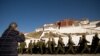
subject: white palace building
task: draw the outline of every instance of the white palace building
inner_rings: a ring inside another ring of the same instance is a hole
[[[82,34],[86,34],[86,39],[91,42],[87,44],[91,45],[92,38],[96,32],[97,33],[98,33],[100,39],[100,21],[96,21],[82,20],[80,21],[76,20],[66,19],[64,20],[49,24],[44,24],[41,28],[37,28],[34,32],[26,33],[25,35],[27,39],[26,41],[27,43],[28,44],[30,40],[40,40],[41,38],[47,41],[45,42],[47,42],[49,37],[53,37],[54,38],[56,43],[57,43],[59,35],[62,36],[63,40],[65,44],[66,45],[68,41],[68,36],[66,35],[71,34],[72,40],[74,41],[75,45],[78,45],[79,39],[80,36],[81,38]]]

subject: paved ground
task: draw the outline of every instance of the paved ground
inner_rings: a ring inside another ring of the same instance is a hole
[[[20,54],[18,55],[21,56],[100,56],[100,54],[64,54],[66,55],[62,54],[52,54],[54,55],[46,54],[42,54],[44,55],[38,54],[31,54],[33,55],[27,54],[22,54],[24,55]]]

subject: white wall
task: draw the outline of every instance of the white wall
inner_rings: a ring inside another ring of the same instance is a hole
[[[79,37],[80,39],[81,35],[77,36],[76,35],[72,35],[72,39],[75,44],[75,46],[77,46],[79,42]],[[91,43],[88,43],[88,45],[91,45],[93,36],[95,35],[93,34],[91,35],[86,35],[86,39]],[[66,46],[68,42],[68,37],[62,37],[63,39],[63,41],[65,45]],[[32,41],[36,40],[36,43],[38,39],[39,41],[39,39],[30,38],[32,39],[27,39],[26,42],[28,47],[28,42],[29,44],[30,40],[34,40]],[[53,38],[55,39],[56,44],[59,44],[58,43],[58,37]],[[41,38],[45,40],[46,43],[48,40],[48,38]],[[99,37],[100,39],[100,35],[99,33]],[[56,45],[56,46],[57,46],[58,45]]]
[[[80,26],[76,27],[72,26],[74,27],[61,27],[59,31],[62,33],[85,33],[86,31],[86,29],[84,29]]]

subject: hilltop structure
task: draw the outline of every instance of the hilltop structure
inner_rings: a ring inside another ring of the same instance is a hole
[[[48,24],[44,24],[41,28],[37,28],[34,32],[27,33],[25,34],[26,38],[29,38],[26,40],[27,44],[30,40],[36,40],[36,41],[41,39],[41,38],[46,40],[47,42],[49,37],[50,39],[50,37],[53,38],[51,37],[55,38],[57,44],[58,38],[60,36],[64,37],[63,38],[64,43],[67,43],[68,38],[68,34],[71,34],[72,37],[74,42],[75,42],[76,46],[78,44],[79,38],[79,36],[80,38],[82,34],[86,34],[87,35],[86,38],[90,41],[89,46],[91,44],[92,38],[94,34],[94,33],[98,33],[100,36],[100,21],[90,21],[86,19],[87,20],[76,20],[66,19],[64,20],[55,22],[55,23]]]
[[[87,20],[80,20],[82,21],[76,20],[66,19],[64,20],[58,21],[54,23],[48,24],[44,24],[41,28],[37,28],[34,32],[32,32],[25,34],[27,37],[34,37],[32,38],[36,37],[34,38],[48,37],[52,35],[53,37],[57,37],[58,35],[65,36],[68,34],[77,34],[75,35],[84,34],[90,34],[99,33],[100,35],[100,21],[90,21],[86,19]]]

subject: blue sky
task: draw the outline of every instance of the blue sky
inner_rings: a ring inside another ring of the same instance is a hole
[[[17,23],[19,27],[18,27],[21,32],[30,32],[35,30],[33,29],[35,29],[42,26],[43,24],[48,23],[56,22],[56,21],[65,19],[66,18],[74,18],[78,20],[79,20],[84,17],[86,17],[90,19],[91,20],[100,20],[100,0],[0,0],[0,36],[4,30],[8,27],[9,23],[13,22],[17,22]]]

